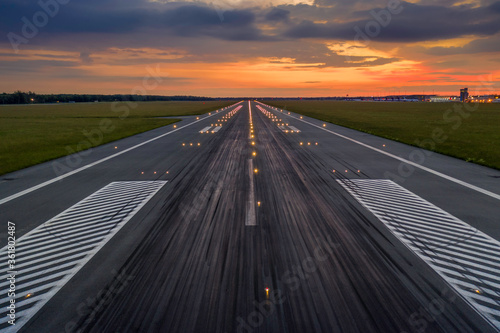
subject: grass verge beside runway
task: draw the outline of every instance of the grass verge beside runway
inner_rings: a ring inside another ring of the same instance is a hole
[[[84,140],[92,142],[93,147],[173,123],[180,119],[163,119],[154,117],[182,116],[202,114],[234,103],[234,101],[193,101],[179,102],[142,102],[96,103],[35,105],[22,105],[0,106],[0,175],[73,153],[88,148],[78,144]],[[89,140],[85,134],[95,133],[100,130],[102,134],[102,139],[96,134]]]
[[[359,102],[286,100],[262,101],[270,105],[335,124],[416,146],[421,142],[427,143],[424,148],[479,164],[500,169],[500,104],[493,103],[489,104],[432,103],[388,102]]]

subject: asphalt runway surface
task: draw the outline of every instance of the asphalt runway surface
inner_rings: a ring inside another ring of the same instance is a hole
[[[8,221],[15,223],[16,248],[16,326],[8,324],[8,282],[1,284],[4,321],[0,321],[0,332],[430,332],[496,332],[500,327],[500,266],[496,250],[500,249],[500,172],[469,163],[291,113],[253,101],[243,101],[232,106],[145,133],[95,148],[86,154],[63,158],[0,177],[0,213],[2,245],[7,245]],[[1,249],[3,280],[7,275],[7,249]],[[415,163],[415,156],[425,157]]]

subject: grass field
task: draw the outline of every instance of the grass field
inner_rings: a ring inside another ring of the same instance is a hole
[[[419,146],[419,142],[426,142],[425,148],[472,162],[495,168],[500,169],[500,104],[471,104],[388,102],[352,102],[330,101],[306,101],[292,100],[268,101],[262,102],[281,108],[325,121],[412,145]]]
[[[56,158],[87,148],[80,144],[84,140],[88,141],[84,133],[99,130],[105,123],[102,140],[95,139],[93,146],[106,143],[173,123],[179,119],[160,119],[154,117],[181,116],[202,114],[235,103],[231,101],[189,101],[187,102],[139,102],[135,104],[129,104],[122,102],[117,104],[107,103],[98,103],[0,106],[0,175]]]

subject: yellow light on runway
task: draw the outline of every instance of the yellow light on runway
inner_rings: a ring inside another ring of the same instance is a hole
[[[300,115],[300,119],[303,119],[302,115],[301,117]]]
[[[193,143],[190,143],[190,146],[193,146]]]
[[[256,167],[254,170],[255,175],[256,174],[258,173],[258,169]]]
[[[114,149],[117,149],[117,146],[115,146]]]
[[[252,155],[253,156],[255,157],[257,154],[256,152],[253,152]]]
[[[326,124],[323,124],[323,127],[326,127]]]
[[[250,143],[253,145],[255,145],[255,142]]]
[[[177,125],[173,125],[174,130],[176,127],[177,129]]]
[[[200,146],[202,144],[199,143],[196,145]]]
[[[185,146],[187,144],[183,143],[182,142],[182,146]]]
[[[26,298],[28,298],[32,296],[33,294],[32,293],[28,293],[25,297]]]
[[[269,288],[265,288],[266,293],[266,297],[269,298]]]
[[[310,141],[309,143],[308,141],[308,145],[311,145]]]
[[[303,144],[303,142],[300,142],[301,147]]]
[[[197,120],[199,120],[199,117],[196,117]]]
[[[261,205],[261,202],[259,200],[257,203],[258,207],[262,206]]]

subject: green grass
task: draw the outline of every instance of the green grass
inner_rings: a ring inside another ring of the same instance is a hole
[[[92,147],[140,133],[179,121],[179,119],[163,119],[154,117],[163,117],[193,115],[202,114],[232,104],[232,101],[182,102],[140,102],[132,105],[126,102],[114,103],[96,103],[40,105],[22,105],[0,106],[0,175],[89,148],[79,143],[88,139],[83,132],[103,132],[102,141],[98,135],[94,137]],[[100,130],[101,121],[106,121],[105,131]]]
[[[428,143],[425,148],[482,165],[500,169],[500,104],[473,104],[431,103],[387,102],[359,102],[282,100],[284,101],[262,101],[265,103],[314,118],[416,146],[421,142]],[[466,109],[472,110],[474,106],[478,107],[473,112]],[[444,134],[436,136],[440,130]]]

